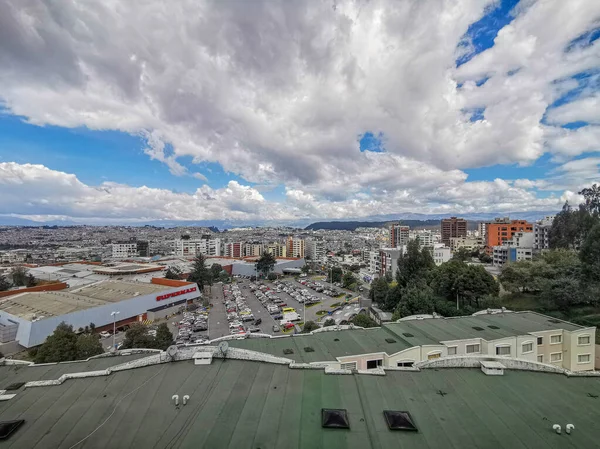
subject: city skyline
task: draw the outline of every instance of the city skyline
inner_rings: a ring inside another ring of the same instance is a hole
[[[559,211],[565,201],[580,203],[579,190],[600,180],[600,54],[599,3],[592,1],[491,1],[349,2],[181,2],[166,9],[159,1],[123,4],[38,6],[10,0],[0,5],[0,26],[5,35],[0,44],[0,223],[10,218],[46,222],[128,224],[165,221],[278,222],[300,223],[417,214],[451,217],[484,214],[501,216],[537,211],[542,215]]]

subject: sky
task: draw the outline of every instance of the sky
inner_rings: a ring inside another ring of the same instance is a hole
[[[173,220],[247,220],[352,219],[400,213],[447,214],[495,213],[560,210],[565,201],[580,202],[578,191],[600,180],[600,2],[593,0],[293,0],[180,0],[78,1],[0,0],[0,215],[45,221],[66,220],[85,223]]]

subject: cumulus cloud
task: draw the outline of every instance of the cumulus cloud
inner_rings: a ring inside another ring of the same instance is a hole
[[[207,182],[203,174],[189,171],[180,161],[187,156],[196,164],[215,162],[257,188],[235,183],[216,190],[204,185],[193,195],[106,183],[95,187],[84,185],[74,176],[31,165],[26,169],[73,184],[71,193],[52,197],[60,206],[33,202],[48,214],[79,212],[60,198],[80,198],[86,214],[101,214],[103,206],[116,215],[180,217],[253,216],[262,213],[277,217],[303,216],[340,217],[404,211],[487,210],[491,207],[521,209],[552,207],[560,198],[538,198],[533,190],[545,186],[518,181],[468,182],[464,169],[499,164],[531,164],[547,150],[567,159],[599,148],[598,95],[582,88],[574,103],[551,107],[560,97],[580,86],[573,76],[600,67],[600,40],[577,39],[598,25],[600,2],[588,0],[522,2],[514,11],[514,20],[499,31],[492,47],[474,56],[469,27],[498,4],[493,0],[373,0],[224,2],[185,0],[165,4],[164,0],[84,2],[41,2],[34,0],[6,0],[0,3],[0,99],[7,110],[35,124],[119,130],[146,138],[146,155],[167,165],[174,176],[190,175]],[[385,153],[360,152],[357,137],[368,131],[384,136]],[[271,207],[259,193],[278,183],[286,187],[286,200]],[[560,126],[575,119],[593,123],[574,131]],[[467,55],[472,59],[456,68],[456,58]],[[34,211],[15,199],[13,207]],[[115,203],[115,193],[131,195]],[[473,120],[472,111],[480,111],[480,117]],[[151,199],[156,206],[145,209]]]

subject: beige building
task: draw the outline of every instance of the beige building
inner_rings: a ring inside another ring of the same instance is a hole
[[[481,238],[467,237],[452,237],[450,240],[450,246],[452,253],[460,248],[465,248],[470,251],[473,251],[480,248],[484,247],[484,243]]]
[[[281,257],[287,257],[287,249],[286,245],[278,243],[270,243],[265,246],[264,251],[271,254],[276,258]]]

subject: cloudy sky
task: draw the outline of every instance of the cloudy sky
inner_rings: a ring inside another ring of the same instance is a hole
[[[0,214],[44,220],[68,218],[83,222],[155,220],[346,218],[398,213],[456,213],[558,210],[566,199],[577,202],[577,190],[600,180],[600,0],[306,0],[222,0],[216,1],[114,0],[0,0]]]

